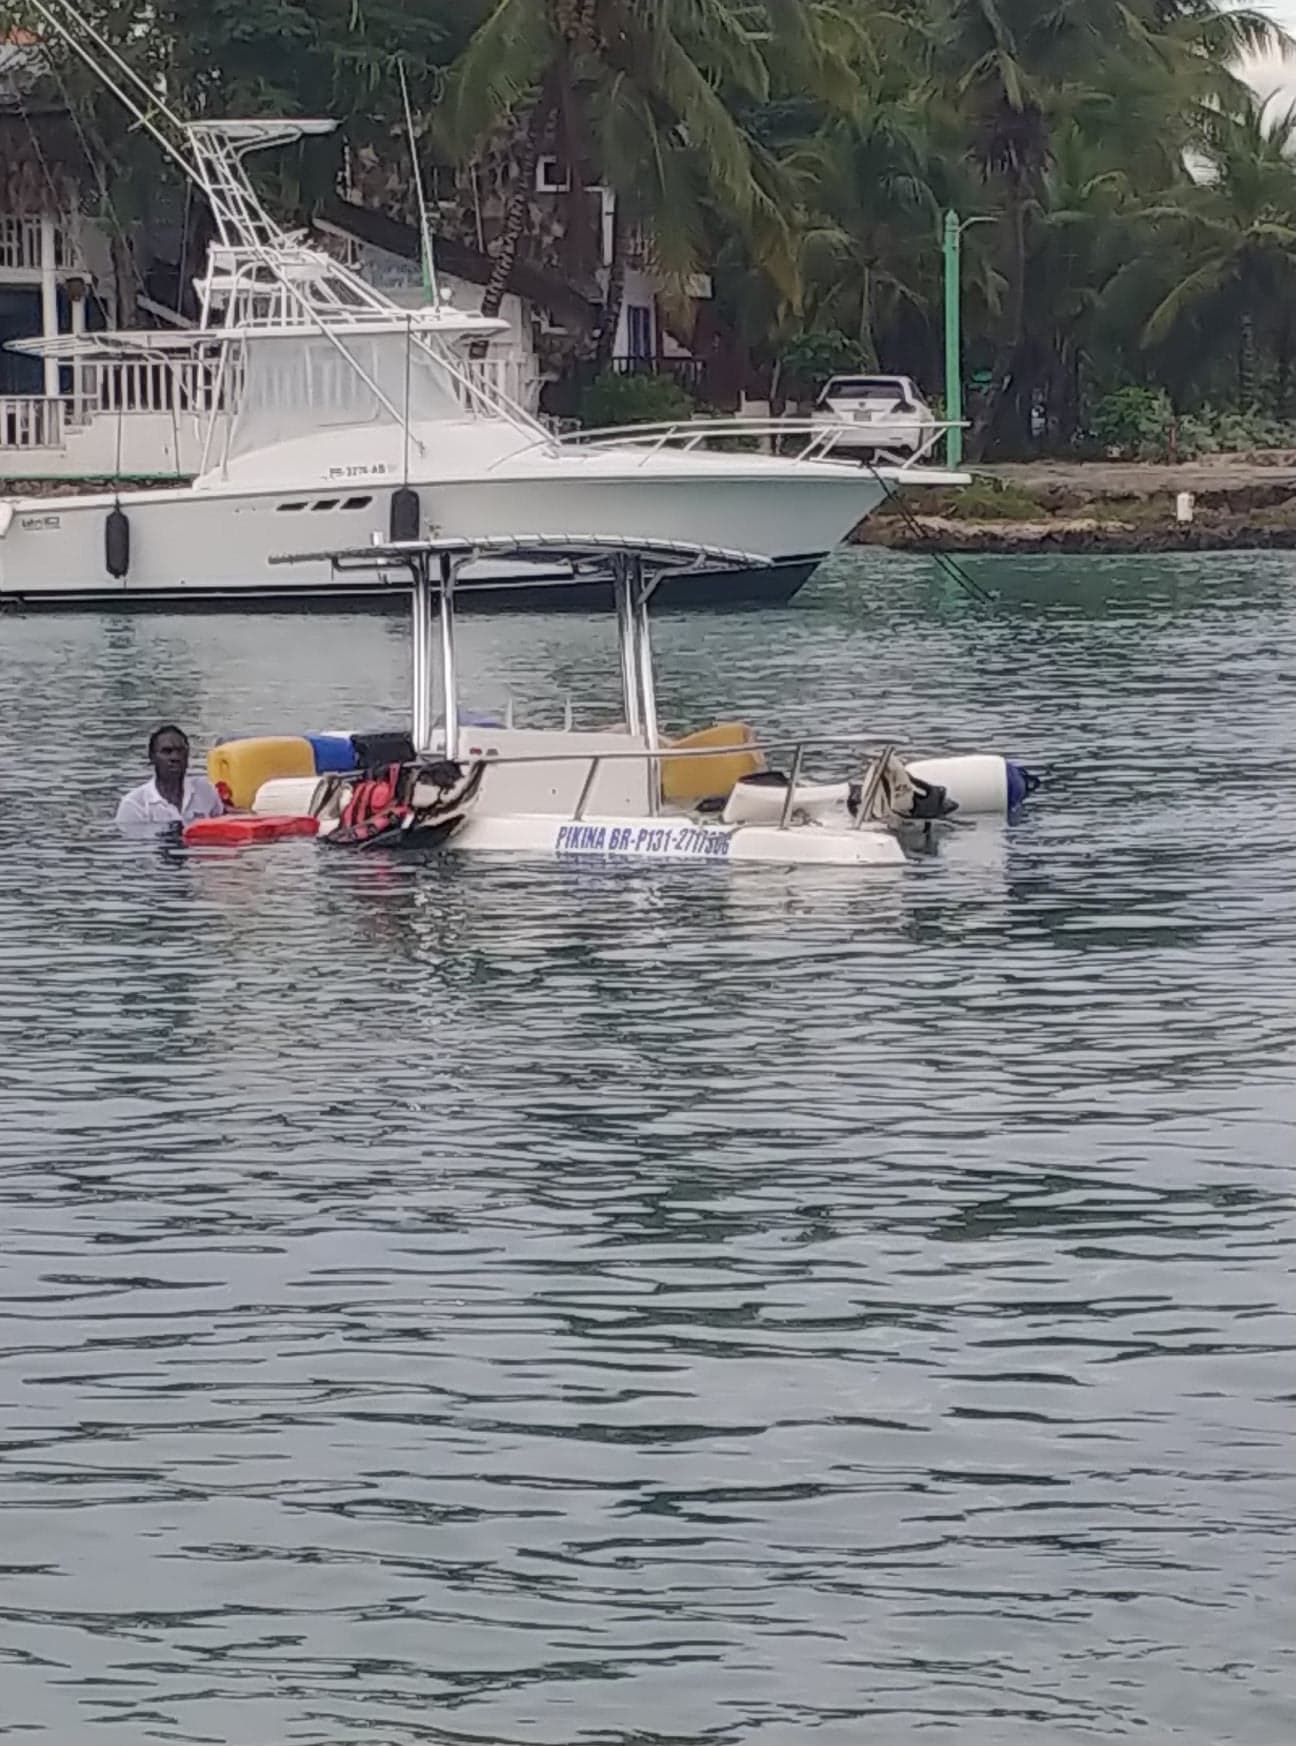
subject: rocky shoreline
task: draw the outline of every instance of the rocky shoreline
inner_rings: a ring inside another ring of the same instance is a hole
[[[857,528],[853,541],[897,550],[1009,555],[1034,552],[1135,553],[1296,549],[1296,453],[1283,451],[1253,455],[1217,456],[1196,463],[1064,462],[977,467],[971,487],[935,498],[916,489],[883,508]],[[1180,522],[1176,506],[1182,493],[1192,494],[1192,520]]]
[[[911,523],[875,517],[856,531],[852,543],[905,551],[935,550],[961,554],[1016,555],[1040,551],[1079,552],[1102,554],[1296,549],[1296,526],[1274,527],[1244,521],[1210,524],[1202,520],[1190,525],[1138,526],[1108,521],[1060,518],[1049,522],[992,522],[958,521],[937,517],[915,517]]]

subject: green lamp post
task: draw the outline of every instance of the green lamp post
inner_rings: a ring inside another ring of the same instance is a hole
[[[951,423],[946,435],[946,461],[951,469],[959,468],[963,458],[963,389],[961,347],[961,241],[963,231],[973,224],[991,222],[989,217],[974,217],[961,221],[954,210],[946,210],[943,229],[945,341],[945,382],[946,416]]]

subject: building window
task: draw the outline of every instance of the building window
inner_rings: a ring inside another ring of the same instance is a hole
[[[537,192],[546,193],[564,193],[570,191],[571,181],[570,170],[562,168],[558,157],[551,155],[542,155],[536,160],[535,183]]]
[[[653,323],[651,306],[627,304],[626,309],[627,354],[634,359],[650,359],[653,355]]]

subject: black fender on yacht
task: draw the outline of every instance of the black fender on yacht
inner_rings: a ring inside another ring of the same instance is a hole
[[[129,518],[119,505],[109,513],[105,523],[105,564],[108,574],[116,580],[122,580],[127,576],[130,566],[130,527]]]
[[[421,503],[418,491],[406,485],[400,487],[393,492],[390,505],[389,534],[392,542],[416,541],[420,538]]]

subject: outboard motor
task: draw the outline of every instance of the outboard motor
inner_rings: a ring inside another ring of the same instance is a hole
[[[913,797],[908,817],[921,822],[948,818],[959,810],[957,802],[951,799],[946,788],[942,785],[929,783],[910,773],[909,778],[913,791]]]
[[[391,499],[389,521],[389,536],[392,543],[417,541],[420,537],[421,505],[418,492],[408,486],[402,486],[394,492]]]
[[[908,808],[897,815],[904,821],[927,822],[947,819],[959,810],[957,803],[950,798],[945,787],[916,777],[910,771],[906,773],[911,796]],[[847,799],[847,810],[852,818],[858,819],[863,802],[864,782],[855,781],[850,784]],[[895,804],[894,800],[889,800],[887,804]]]
[[[130,567],[130,529],[129,518],[117,505],[108,515],[105,525],[105,564],[108,574],[116,580],[125,579]]]

